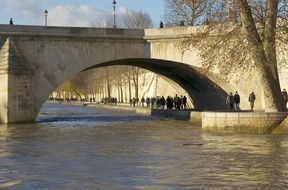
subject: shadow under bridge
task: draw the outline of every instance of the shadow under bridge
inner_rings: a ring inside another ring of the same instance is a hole
[[[225,101],[227,94],[224,89],[211,80],[206,76],[200,73],[197,68],[186,64],[164,60],[154,59],[127,59],[123,60],[118,60],[95,65],[84,70],[86,71],[91,69],[109,66],[120,65],[126,65],[138,67],[151,71],[164,76],[172,80],[182,87],[189,95],[191,97],[195,110],[201,111],[208,110],[224,110],[226,106],[225,105]]]

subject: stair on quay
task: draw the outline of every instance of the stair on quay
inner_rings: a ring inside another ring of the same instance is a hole
[[[288,116],[272,131],[272,134],[288,134]]]

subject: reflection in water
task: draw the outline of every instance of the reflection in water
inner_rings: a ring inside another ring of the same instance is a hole
[[[132,113],[114,110],[106,110],[88,107],[47,104],[42,110],[40,115],[35,124],[4,125],[0,126],[0,189],[32,190],[47,189],[76,190],[80,189],[115,190],[122,190],[138,189],[142,190],[207,189],[287,189],[288,184],[287,161],[288,136],[232,134],[202,133],[199,123],[188,122],[138,116]]]

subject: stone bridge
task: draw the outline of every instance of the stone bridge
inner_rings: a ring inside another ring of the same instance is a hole
[[[127,29],[119,29],[64,27],[16,26],[18,25],[0,25],[0,75],[1,79],[0,94],[0,122],[5,123],[28,122],[34,121],[37,116],[42,105],[47,99],[51,92],[61,85],[65,80],[69,79],[79,72],[97,67],[101,67],[115,65],[130,65],[147,69],[160,74],[174,81],[187,91],[191,98],[195,109],[200,110],[221,110],[225,109],[225,98],[228,91],[235,90],[235,85],[225,82],[214,76],[205,76],[199,72],[199,64],[201,60],[197,55],[197,50],[185,51],[184,53],[178,46],[179,42],[186,36],[193,31],[193,27],[182,27],[162,29],[147,29],[143,30]],[[247,93],[251,89],[245,90],[246,86],[241,91]]]

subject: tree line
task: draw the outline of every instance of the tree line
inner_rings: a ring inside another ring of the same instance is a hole
[[[56,99],[69,100],[73,99],[90,101],[90,97],[97,102],[101,102],[102,99],[107,98],[112,99],[110,98],[116,97],[119,103],[128,103],[130,99],[134,97],[139,98],[139,77],[143,75],[149,71],[135,67],[129,66],[111,66],[109,67],[105,67],[79,73],[71,79],[66,81],[58,88],[54,92],[50,97],[50,99]],[[116,90],[117,94],[114,94]],[[125,94],[127,90],[128,94]]]

